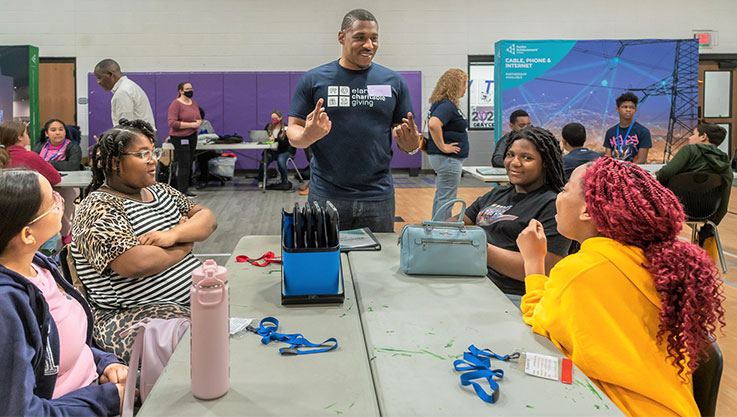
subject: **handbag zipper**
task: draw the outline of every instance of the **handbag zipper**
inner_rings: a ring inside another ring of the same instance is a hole
[[[424,252],[426,249],[426,247],[428,243],[451,244],[456,244],[473,245],[473,242],[469,241],[457,240],[453,240],[431,239],[421,239],[423,250]]]

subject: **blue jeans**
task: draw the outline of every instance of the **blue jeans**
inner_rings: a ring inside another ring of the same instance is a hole
[[[292,155],[288,152],[278,153],[272,150],[267,150],[264,155],[265,163],[267,167],[272,162],[276,160],[282,183],[286,183],[288,181],[287,164],[287,159]],[[263,165],[259,165],[258,181],[264,181],[264,174]]]
[[[428,158],[431,165],[437,175],[436,180],[436,191],[433,202],[432,213],[432,217],[442,221],[452,216],[452,207],[448,207],[438,214],[438,209],[447,202],[456,198],[462,172],[462,159],[447,156],[438,154],[428,154]]]
[[[333,198],[324,198],[317,196],[310,192],[308,199],[310,203],[316,201],[323,207],[325,207],[325,202],[329,201],[337,208],[339,215],[339,230],[349,230],[367,227],[373,232],[385,232],[389,233],[394,232],[395,200],[393,193],[389,199],[378,201],[341,200]]]

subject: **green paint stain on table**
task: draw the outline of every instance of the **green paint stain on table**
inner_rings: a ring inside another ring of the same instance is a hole
[[[392,357],[397,356],[401,356],[412,357],[412,355],[411,354],[401,353],[396,353],[392,355]]]
[[[526,409],[527,408],[533,409],[535,407],[531,405],[526,405]]]
[[[350,408],[354,407],[355,403],[356,402],[352,402],[349,407]]]
[[[383,308],[389,308],[389,306],[387,305],[382,305]]]
[[[335,413],[339,415],[344,413],[341,411],[336,410]]]
[[[594,406],[597,410],[601,408],[600,407],[599,405],[594,405]]]
[[[388,334],[392,334],[396,332],[392,330],[391,330],[387,330],[386,333]]]
[[[428,332],[424,334],[428,335],[435,335],[435,333],[431,332]]]
[[[373,360],[376,359],[376,356],[372,356],[370,359],[371,362]]]
[[[589,381],[586,381],[587,385],[591,392],[595,394],[597,398],[601,401],[603,401],[602,397],[600,395],[596,390],[591,384]]]
[[[445,360],[446,359],[441,356],[427,350],[422,349],[424,350],[421,351],[437,358],[441,360]]]
[[[369,312],[373,312],[373,308],[371,307],[369,307],[367,308]]]
[[[448,355],[446,356],[450,359],[457,359],[462,357],[464,355],[460,354],[458,355]]]
[[[271,274],[276,272],[280,272],[282,270],[271,270],[267,272],[269,273],[267,274]]]
[[[336,405],[338,403],[333,403],[329,405],[325,407],[324,408],[324,409],[328,409]]]
[[[454,337],[449,340],[449,341],[445,346],[445,348],[449,348],[452,347],[455,340],[455,337]]]
[[[346,313],[344,313],[340,315],[339,318],[342,318],[346,316]]]
[[[353,305],[354,304],[351,304],[346,311],[350,311],[352,309]]]

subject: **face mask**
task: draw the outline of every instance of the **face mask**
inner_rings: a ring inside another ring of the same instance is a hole
[[[192,98],[194,93],[193,91],[187,91],[183,93],[183,95],[189,98]]]
[[[279,119],[273,119],[271,120],[273,125],[278,125],[280,121]]]

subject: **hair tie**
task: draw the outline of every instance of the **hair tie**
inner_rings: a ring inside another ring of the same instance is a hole
[[[6,148],[6,146],[1,144],[0,143],[0,148],[4,148],[2,149]]]

